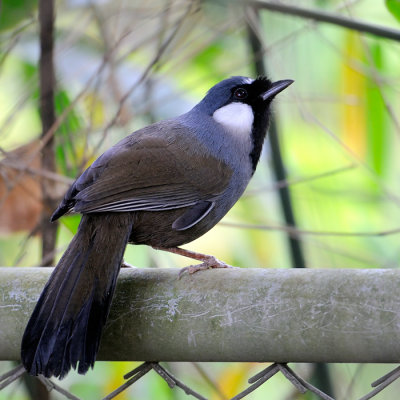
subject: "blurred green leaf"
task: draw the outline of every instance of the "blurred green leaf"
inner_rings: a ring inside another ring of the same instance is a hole
[[[57,140],[55,149],[57,166],[60,173],[70,177],[75,178],[79,172],[80,163],[81,159],[78,154],[83,152],[78,150],[83,138],[79,134],[82,128],[81,118],[76,111],[72,109],[61,124],[57,131],[56,136]],[[63,112],[71,103],[70,97],[67,91],[63,89],[56,90],[54,102],[57,117],[63,113]],[[27,84],[38,79],[38,69],[36,65],[25,62],[23,63],[24,73],[24,77]],[[39,114],[39,90],[37,86],[32,92],[32,99],[37,105],[37,111]]]
[[[4,0],[0,2],[0,32],[11,28],[17,25],[22,22],[22,21],[31,17],[37,5],[37,0]]]
[[[78,135],[82,126],[80,118],[73,108],[62,123],[57,131],[56,158],[58,170],[65,175],[75,178],[79,171],[80,160],[79,159],[76,148],[80,141]],[[56,115],[61,115],[64,110],[71,104],[70,98],[67,91],[63,90],[57,90],[55,97],[55,105]]]
[[[385,105],[382,96],[380,87],[373,80],[369,79],[367,83],[366,100],[366,115],[369,116],[367,125],[368,145],[367,155],[371,166],[380,175],[384,174],[385,161],[389,160],[387,152],[388,135]],[[383,72],[384,68],[382,57],[381,45],[376,43],[371,46],[371,53],[375,67],[377,71]]]
[[[215,73],[214,77],[216,81],[224,79],[225,77],[218,65],[221,61],[221,57],[226,51],[226,47],[223,42],[218,40],[206,47],[201,51],[196,54],[191,61],[191,66],[199,76],[208,76],[211,69]],[[209,82],[206,82],[207,90],[208,88]]]
[[[398,21],[400,22],[400,0],[385,0],[385,3],[388,10],[397,20]]]
[[[309,29],[302,18],[291,19],[284,14],[261,12],[262,36],[265,47],[265,60],[273,79],[294,78],[297,84],[276,99],[274,114],[278,120],[285,165],[299,228],[315,234],[301,234],[308,266],[312,268],[394,268],[399,266],[398,235],[340,237],[320,234],[317,232],[383,232],[392,228],[400,218],[399,205],[390,198],[399,198],[398,177],[400,173],[399,151],[400,143],[382,97],[381,89],[394,112],[399,109],[400,99],[398,95],[399,45],[393,42],[358,35],[328,24],[314,24],[319,29]],[[72,75],[58,68],[55,104],[58,116],[71,104],[75,95],[71,87],[84,88],[80,72],[91,69],[94,59],[113,61],[102,49],[116,50],[116,65],[110,65],[124,93],[131,81],[119,69],[140,73],[159,44],[157,29],[164,17],[166,31],[173,28],[174,14],[180,15],[182,4],[170,1],[168,10],[161,4],[152,6],[149,13],[137,2],[96,2],[96,7],[87,7],[79,2],[57,2],[57,27],[55,60],[78,70]],[[231,75],[247,75],[252,71],[241,8],[230,8],[230,1],[203,2],[194,19],[187,19],[188,30],[174,42],[175,49],[158,64],[161,90],[164,79],[172,81],[191,102],[200,99],[212,84]],[[243,229],[219,226],[189,245],[191,249],[212,254],[234,266],[287,268],[290,264],[285,229],[273,229],[283,225],[280,208],[267,162],[261,162],[252,182],[254,192],[241,200],[227,217],[225,221],[263,226],[267,229]],[[38,25],[21,31],[30,15],[35,15],[37,4],[34,0],[3,0],[0,12],[0,31],[13,26],[16,34],[4,34],[4,49],[8,50],[1,66],[1,108],[0,147],[16,139],[24,144],[40,132],[38,74],[35,56],[38,48]],[[101,91],[88,89],[56,133],[57,171],[73,178],[81,170],[84,151],[93,143],[119,105],[120,96],[102,96]],[[122,382],[122,375],[134,366],[100,362],[84,377],[72,372],[61,385],[72,390],[82,399],[101,399]],[[0,239],[0,257],[3,265],[37,265],[41,260],[38,236],[25,242],[25,236],[19,233]],[[400,21],[399,0],[355,2],[349,5],[355,17],[384,26],[393,25],[393,17]],[[153,371],[120,397],[135,399],[184,399],[184,393],[170,387]],[[363,366],[362,371],[357,365],[333,365],[331,371],[334,377],[352,383],[353,393],[347,393],[346,398],[360,398],[367,384],[384,372],[385,366]],[[187,260],[155,251],[144,246],[129,246],[125,254],[126,260],[137,266],[187,266]],[[234,393],[248,373],[225,365],[207,363],[203,368],[210,377],[220,377],[225,389]],[[172,364],[171,370],[187,384],[196,386],[209,399],[220,398],[201,378],[188,364]],[[291,397],[291,390],[283,376],[276,376],[275,381],[261,387],[251,395],[255,399]],[[142,124],[146,117],[136,111],[136,103],[143,96],[137,91],[138,99],[127,102],[126,107],[133,107],[132,123],[115,125],[103,148],[115,142],[114,136],[122,136]],[[58,243],[64,248],[78,228],[80,215],[62,217]],[[128,32],[136,50],[121,59],[115,34]],[[308,4],[335,13],[341,0],[314,0]],[[95,11],[105,16],[100,25],[112,40],[106,46],[91,13]],[[0,391],[0,399],[21,399],[27,396],[18,388],[13,392]],[[170,99],[167,89],[148,106],[156,107]],[[317,176],[350,164],[355,167],[331,176]],[[397,389],[388,387],[385,399],[398,398]],[[99,74],[98,85],[108,85],[113,80]],[[261,368],[254,363],[254,374]],[[265,158],[270,156],[267,142]]]
[[[102,393],[102,389],[99,385],[94,382],[89,381],[91,380],[86,379],[84,381],[72,384],[70,388],[71,391],[75,393],[79,393],[80,398],[90,399],[101,398],[103,397]]]
[[[61,219],[62,224],[70,231],[74,234],[76,233],[80,222],[81,216],[78,214],[73,214],[75,215],[70,215],[66,216]]]

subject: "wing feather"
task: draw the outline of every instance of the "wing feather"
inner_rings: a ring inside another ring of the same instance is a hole
[[[81,213],[101,212],[160,211],[190,206],[200,201],[211,201],[226,188],[233,171],[221,161],[207,154],[206,149],[176,121],[171,120],[149,126],[132,134],[111,148],[96,160],[77,180],[69,191],[55,214],[57,218],[69,209]]]

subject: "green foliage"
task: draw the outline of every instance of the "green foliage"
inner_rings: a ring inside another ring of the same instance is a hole
[[[289,186],[307,264],[311,268],[370,268],[399,267],[398,236],[383,234],[398,225],[400,214],[398,205],[400,165],[399,157],[400,145],[398,128],[400,52],[398,43],[323,24],[265,11],[260,14],[262,27],[259,33],[265,47],[265,61],[272,80],[291,78],[296,82],[277,98],[273,112],[277,121]],[[175,10],[173,1],[168,3],[172,9],[132,5],[125,8],[123,2],[98,2],[88,8],[61,1],[57,3],[56,37],[57,87],[54,106],[58,117],[71,107],[56,133],[56,161],[58,174],[73,178],[100,152],[143,124],[147,114],[167,104],[172,117],[183,102],[185,110],[198,101],[212,84],[230,75],[251,75],[252,67],[245,26],[247,20],[241,7],[230,7],[230,1],[201,3],[200,10],[187,18],[186,28],[178,33],[157,65],[157,73],[150,67],[148,75],[154,83],[151,91],[162,93],[149,102],[148,109],[141,111],[148,94],[141,83],[132,89],[133,97],[123,103],[121,99],[148,67],[160,45],[158,31],[166,22],[163,39],[175,28],[175,16],[182,13],[182,4]],[[228,263],[241,267],[290,268],[291,264],[281,210],[270,166],[268,145],[247,193],[223,221],[236,223],[235,227],[220,224],[187,248],[212,254]],[[37,51],[37,24],[21,33],[19,28],[37,9],[37,0],[3,0],[0,17],[0,31],[5,39],[1,45],[0,82],[0,148],[7,150],[12,146],[24,144],[40,133]],[[97,363],[93,372],[83,378],[76,374],[61,382],[84,398],[100,398],[112,389],[100,387],[113,382],[113,389],[120,384],[112,373],[121,367],[114,364]],[[17,233],[0,238],[0,258],[3,265],[35,265],[40,261],[39,237],[26,239],[28,233]],[[393,17],[400,22],[400,0],[364,0],[347,4],[353,18],[385,26],[393,26]],[[141,246],[129,246],[125,256],[127,262],[140,267],[187,266],[188,260]],[[126,398],[185,399],[179,391],[171,391],[154,372],[133,386]],[[58,248],[64,249],[79,226],[80,215],[69,215],[60,220]],[[286,381],[277,377],[254,393],[251,398],[283,398],[282,394],[290,391]],[[246,380],[246,371],[236,372],[220,364],[206,367],[225,382]],[[335,8],[344,2],[337,0],[300,1],[298,5],[346,15]],[[201,378],[195,370],[185,365],[173,367],[183,381],[200,385]],[[102,60],[108,62],[105,70],[95,78],[83,97],[77,100],[74,88],[83,89]],[[350,381],[356,367],[335,366],[333,373]],[[364,390],[377,375],[377,366],[366,368]],[[107,125],[122,105],[121,117],[106,131]],[[209,386],[198,390],[211,398],[219,398]],[[382,392],[382,399],[396,398],[394,390],[387,395]],[[354,233],[352,237],[320,233]],[[252,230],[239,224],[254,225]],[[357,393],[364,394],[359,383]],[[346,167],[334,174],[328,173]]]
[[[74,234],[76,233],[80,222],[81,217],[77,214],[75,214],[71,215],[64,216],[61,218],[61,222],[67,229],[69,231]]]
[[[37,0],[1,0],[0,17],[0,31],[4,31],[12,28],[18,25],[25,20],[33,16],[33,13],[37,6]]]
[[[380,175],[384,173],[385,169],[388,165],[387,161],[389,156],[388,150],[388,144],[390,140],[390,131],[387,124],[388,116],[387,111],[382,96],[382,89],[373,79],[369,79],[366,94],[366,108],[367,116],[372,116],[372,118],[368,118],[367,126],[368,156],[372,168]],[[381,45],[375,42],[371,47],[371,54],[377,73],[384,73],[385,69],[383,58]]]
[[[385,0],[385,3],[388,10],[397,20],[399,23],[400,21],[400,0]]]
[[[76,177],[80,169],[80,163],[82,151],[85,141],[83,137],[79,135],[82,129],[82,121],[76,109],[71,108],[57,130],[55,151],[57,167],[61,174],[74,178]],[[68,91],[60,88],[55,93],[54,103],[56,115],[60,116],[65,110],[72,105]],[[38,73],[37,66],[27,62],[22,62],[23,74],[26,84],[38,79]],[[36,111],[39,118],[40,113],[39,106],[39,89],[36,87],[31,93],[32,103],[36,105]]]
[[[57,166],[61,173],[72,178],[76,177],[80,168],[80,157],[78,154],[79,150],[84,144],[84,138],[78,135],[82,128],[81,120],[76,110],[72,109],[67,115],[65,119],[61,124],[57,131],[57,142],[55,150],[56,156]],[[67,91],[60,88],[56,93],[55,98],[55,107],[56,113],[59,117],[63,112],[63,111],[71,105],[70,97]]]

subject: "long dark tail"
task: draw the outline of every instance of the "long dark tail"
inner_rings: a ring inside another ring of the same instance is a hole
[[[71,368],[78,368],[78,372],[83,374],[94,365],[99,346],[102,329],[107,318],[124,252],[132,227],[132,219],[129,214],[121,213],[84,215],[82,219],[77,233],[52,274],[41,295],[25,330],[22,341],[21,356],[23,364],[30,375],[38,375],[64,377]]]

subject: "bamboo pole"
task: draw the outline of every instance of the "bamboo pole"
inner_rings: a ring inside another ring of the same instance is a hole
[[[341,362],[400,362],[400,270],[290,270],[256,269],[209,270],[178,278],[178,269],[123,269],[120,275],[113,305],[103,337],[99,360],[176,361]],[[18,360],[21,337],[27,320],[52,268],[0,268],[0,360]]]

